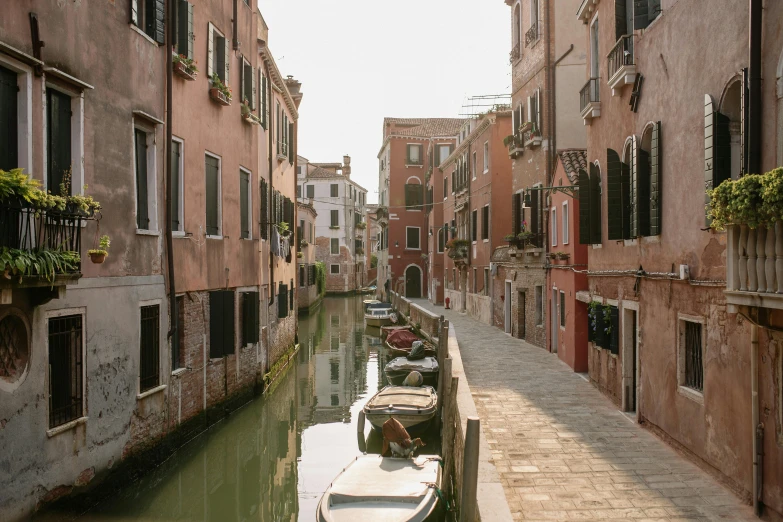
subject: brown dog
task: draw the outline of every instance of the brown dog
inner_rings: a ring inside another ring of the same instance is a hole
[[[386,457],[391,449],[391,456],[411,458],[417,449],[426,445],[420,438],[411,439],[407,431],[397,419],[391,418],[382,425],[383,441],[383,446],[382,455]]]

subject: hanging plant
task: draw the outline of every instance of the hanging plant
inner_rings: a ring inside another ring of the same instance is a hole
[[[281,222],[276,225],[276,226],[279,233],[282,237],[286,237],[290,235],[291,231],[290,232],[289,226],[287,222]]]
[[[99,248],[95,249],[88,250],[88,254],[91,260],[95,264],[102,264],[105,260],[108,255],[108,250],[111,243],[110,238],[107,234],[100,237],[99,244]]]

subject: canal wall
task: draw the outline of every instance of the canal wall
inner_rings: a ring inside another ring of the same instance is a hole
[[[453,465],[454,495],[450,502],[459,507],[463,478],[464,448],[468,417],[478,417],[478,413],[465,372],[459,347],[456,329],[450,324],[448,334],[448,356],[452,361],[452,376],[459,379],[456,396],[456,405],[453,409],[455,426],[453,448],[450,455],[442,455],[445,460],[452,459]],[[500,477],[491,459],[492,455],[485,433],[485,427],[482,425],[480,432],[476,522],[482,521],[493,522],[512,522],[513,518],[502,485]],[[440,337],[440,316],[396,293],[391,291],[391,302],[396,311],[406,317],[410,323],[421,325],[421,331],[433,340]]]

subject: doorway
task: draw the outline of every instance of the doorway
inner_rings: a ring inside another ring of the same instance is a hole
[[[505,281],[505,287],[504,318],[505,316],[504,329],[505,333],[511,334],[512,330],[511,328],[512,322],[511,313],[512,315],[512,308],[511,304],[512,298],[512,286],[511,281]]]
[[[639,364],[638,363],[638,340],[637,336],[638,330],[638,314],[637,310],[627,308],[623,308],[623,367],[624,395],[623,399],[625,412],[636,412],[638,401],[637,393]]]
[[[405,296],[409,298],[421,298],[421,283],[422,273],[420,268],[415,265],[410,265],[405,272]]]
[[[520,290],[518,293],[518,339],[525,339],[526,331],[526,296],[525,292]]]
[[[558,290],[555,288],[552,289],[551,310],[550,322],[551,326],[551,344],[550,349],[551,353],[557,353],[558,344],[559,318],[559,314],[557,313],[558,301]]]

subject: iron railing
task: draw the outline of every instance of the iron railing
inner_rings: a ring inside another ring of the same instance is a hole
[[[73,315],[71,316],[53,317],[48,320],[49,378],[49,428],[53,428],[81,417],[83,413],[82,356],[83,345],[82,324],[82,315]]]
[[[159,378],[160,373],[159,368],[160,310],[159,305],[145,306],[141,308],[141,351],[140,386],[141,392],[157,387],[160,381]]]
[[[623,35],[617,42],[608,55],[608,77],[611,79],[621,67],[635,64],[634,51],[634,35]]]
[[[600,78],[592,78],[580,89],[580,112],[585,110],[586,107],[591,103],[596,103],[600,101],[599,90],[600,82]]]
[[[699,323],[685,321],[685,379],[684,386],[700,391],[703,391],[703,374],[702,351],[702,325]]]
[[[519,42],[518,42],[513,45],[511,52],[509,54],[510,58],[509,60],[511,64],[512,64],[521,57],[521,46]]]
[[[525,34],[525,47],[529,47],[533,44],[538,41],[540,35],[539,32],[539,22],[534,22]]]

